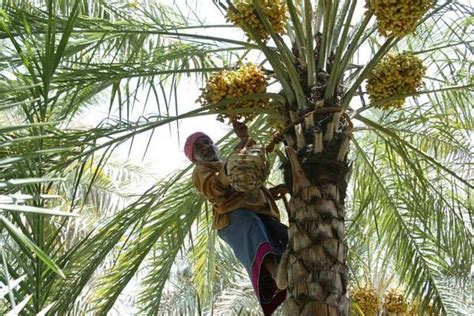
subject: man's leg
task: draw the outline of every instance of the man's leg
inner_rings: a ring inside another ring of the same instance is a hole
[[[245,267],[248,272],[257,295],[265,314],[270,314],[284,300],[286,293],[277,291],[277,287],[274,281],[278,266],[276,262],[275,252],[273,248],[271,240],[261,218],[254,212],[243,209],[239,209],[230,213],[232,223],[218,232],[219,236],[231,246],[236,256]]]
[[[267,256],[269,262],[264,262],[265,267],[269,270],[279,289],[287,289],[287,259],[284,253],[286,251],[288,242],[288,227],[275,219],[265,215],[259,215],[262,219],[264,225],[272,245],[275,255]]]
[[[279,262],[283,253],[286,249],[289,241],[288,234],[288,227],[275,219],[269,216],[263,215],[259,215],[261,218],[273,247],[274,251],[275,251],[276,257],[277,262]]]
[[[276,280],[277,276],[278,264],[276,258],[277,257],[273,254],[268,254],[264,259],[262,264],[265,267],[275,280]]]
[[[244,266],[251,275],[252,270],[252,265],[255,259],[257,249],[264,243],[269,242],[266,229],[260,218],[252,211],[244,209],[238,209],[230,213],[230,224],[226,227],[218,231],[218,235],[231,246],[237,258]]]

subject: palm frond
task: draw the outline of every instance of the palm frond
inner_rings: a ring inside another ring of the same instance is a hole
[[[214,286],[216,282],[216,256],[218,238],[216,230],[212,229],[212,212],[207,206],[204,207],[196,224],[197,231],[195,237],[191,239],[193,242],[189,256],[193,265],[193,276],[192,280],[196,287],[196,291],[202,306],[210,306],[214,300]]]
[[[182,186],[175,184],[173,190],[170,191],[175,197],[157,205],[156,208],[147,208],[148,214],[145,225],[137,232],[136,236],[130,236],[128,240],[132,246],[123,245],[124,250],[118,259],[117,263],[102,281],[102,286],[97,290],[98,310],[105,311],[111,308],[121,291],[135,274],[145,258],[150,252],[154,253],[153,257],[159,256],[159,262],[154,261],[153,268],[143,282],[149,286],[151,277],[161,276],[161,278],[153,278],[154,295],[155,299],[146,302],[157,304],[152,310],[157,310],[159,305],[156,301],[161,297],[161,292],[166,281],[162,276],[167,276],[182,245],[198,213],[203,201],[196,198],[190,183]],[[146,310],[151,307],[145,306]]]
[[[370,144],[370,151],[355,141],[357,155],[369,174],[364,175],[365,188],[370,188],[370,195],[366,195],[359,205],[366,205],[359,212],[371,209],[370,214],[357,216],[358,221],[364,218],[369,222],[381,247],[385,247],[396,262],[397,275],[407,284],[407,293],[425,297],[426,303],[432,300],[436,309],[445,312],[451,311],[460,303],[442,286],[442,281],[448,274],[448,270],[462,272],[456,275],[450,272],[449,277],[464,283],[469,277],[467,267],[471,265],[472,247],[466,247],[472,238],[472,233],[464,221],[467,214],[465,195],[460,192],[455,198],[459,203],[453,204],[453,200],[443,202],[445,193],[438,184],[430,185],[434,182],[444,183],[443,179],[433,180],[437,177],[431,177],[432,169],[426,169],[420,158],[413,155],[407,155],[410,151],[391,139],[378,135]],[[460,260],[455,262],[450,259],[457,256],[451,251],[459,251]],[[451,232],[462,238],[450,241]],[[354,227],[361,223],[353,222]],[[442,245],[449,244],[449,249]],[[449,239],[443,239],[441,235]]]

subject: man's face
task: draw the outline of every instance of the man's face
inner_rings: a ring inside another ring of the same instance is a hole
[[[195,142],[193,148],[193,154],[194,158],[198,161],[208,162],[213,161],[218,161],[220,157],[219,158],[219,153],[218,149],[214,144],[212,140],[208,137],[199,137]]]

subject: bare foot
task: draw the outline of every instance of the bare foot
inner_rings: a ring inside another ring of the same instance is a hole
[[[287,289],[288,285],[288,248],[283,254],[280,262],[278,266],[276,278],[275,279],[277,287],[281,290]]]

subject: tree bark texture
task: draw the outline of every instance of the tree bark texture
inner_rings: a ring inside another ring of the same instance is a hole
[[[288,289],[289,295],[284,306],[284,314],[289,315],[299,315],[336,316],[348,314],[349,302],[347,295],[347,272],[346,259],[348,248],[344,240],[344,201],[350,170],[347,160],[347,154],[351,127],[340,121],[341,114],[325,113],[322,117],[313,113],[314,119],[306,117],[303,123],[295,125],[295,129],[286,136],[288,162],[284,166],[286,183],[291,189],[291,199],[289,203],[289,243],[287,252],[284,257],[288,273]],[[318,129],[318,125],[323,119],[326,123]]]

